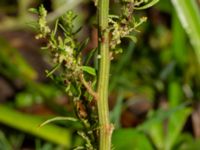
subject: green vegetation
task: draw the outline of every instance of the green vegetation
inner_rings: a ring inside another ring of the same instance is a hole
[[[79,0],[73,1],[63,0],[55,1],[11,0],[1,0],[0,5],[0,90],[0,150],[25,149],[48,150],[91,149],[107,150],[111,149],[122,150],[152,150],[156,149],[173,150],[198,150],[200,146],[200,130],[199,125],[200,119],[200,70],[199,66],[200,58],[199,36],[200,20],[200,5],[197,1],[165,0],[160,1],[154,0],[131,0],[109,1],[104,0],[88,1]]]

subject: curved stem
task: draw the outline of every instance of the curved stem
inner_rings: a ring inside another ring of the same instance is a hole
[[[93,97],[96,101],[98,98],[97,97],[97,93],[92,89],[91,85],[87,82],[82,74],[79,76],[81,82],[87,90],[90,95],[93,96]]]
[[[99,65],[100,65],[98,77],[98,90],[97,88],[98,98],[97,102],[98,108],[99,122],[100,130],[99,149],[100,150],[110,150],[111,148],[111,137],[113,128],[109,120],[108,96],[109,73],[110,67],[109,47],[109,38],[108,25],[109,5],[109,0],[98,0],[98,26],[99,30],[98,34],[99,38],[99,57],[100,55]]]

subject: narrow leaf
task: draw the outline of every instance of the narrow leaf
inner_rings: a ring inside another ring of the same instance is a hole
[[[57,19],[55,25],[53,32],[54,37],[55,36],[58,28],[58,25],[59,19]]]
[[[62,24],[58,24],[61,29],[63,30],[66,35],[68,35],[69,34],[67,30],[64,28]]]
[[[190,39],[192,45],[195,51],[197,58],[197,59],[200,65],[200,30],[200,12],[197,3],[197,1],[193,0],[171,0],[173,5],[174,5],[176,11],[183,27],[187,33]]]
[[[51,141],[57,144],[65,146],[67,148],[69,148],[71,145],[71,131],[67,129],[65,129],[56,125],[50,124],[47,125],[42,128],[38,129],[38,125],[42,122],[43,118],[36,116],[25,114],[12,109],[9,107],[4,105],[0,105],[0,123],[5,125],[22,131],[39,137],[43,139]],[[17,121],[13,121],[17,119]]]
[[[73,34],[75,35],[76,34],[83,28],[81,27],[79,27]]]
[[[87,65],[89,65],[91,58],[94,56],[97,49],[98,48],[95,48],[91,50],[87,56],[84,64]]]
[[[35,8],[29,8],[28,11],[35,14],[38,14],[38,10]]]
[[[48,77],[52,75],[58,68],[60,65],[61,64],[56,64],[49,73],[47,70],[47,75],[46,76]]]
[[[81,67],[84,72],[86,72],[91,75],[96,76],[96,72],[94,68],[87,66],[83,66]]]
[[[134,7],[135,10],[139,10],[146,9],[153,6],[154,5],[158,2],[160,1],[158,0],[152,0],[152,1],[143,6],[139,7]]]
[[[75,121],[73,122],[79,121],[75,118],[69,117],[54,117],[56,118],[49,119],[44,122],[38,126],[41,127],[52,122],[57,121]]]
[[[131,35],[128,35],[123,38],[128,38],[129,39],[135,43],[137,42],[137,38],[135,36]]]
[[[88,38],[84,40],[79,46],[77,50],[77,55],[86,47],[89,41],[89,38]]]

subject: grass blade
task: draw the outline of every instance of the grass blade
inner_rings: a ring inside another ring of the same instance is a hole
[[[68,148],[71,146],[71,132],[68,130],[55,125],[49,124],[45,126],[42,128],[38,128],[38,127],[44,119],[41,118],[41,117],[24,114],[23,114],[12,109],[7,106],[1,105],[0,106],[0,123],[4,124],[11,127],[39,137],[49,141],[53,142],[57,144],[62,145]]]
[[[173,4],[181,22],[186,32],[187,32],[190,39],[191,43],[193,45],[199,64],[200,64],[200,29],[200,14],[199,9],[197,3],[197,1],[193,0],[171,0]]]
[[[69,117],[54,117],[56,118],[49,119],[44,122],[43,123],[38,126],[41,127],[42,127],[52,122],[59,121],[79,121],[75,118]]]

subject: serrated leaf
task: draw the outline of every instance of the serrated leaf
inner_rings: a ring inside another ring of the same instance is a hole
[[[45,126],[47,124],[52,123],[50,122],[61,121],[75,121],[73,122],[79,121],[75,118],[71,117],[54,117],[56,118],[49,119],[44,122],[38,126],[40,127]]]
[[[83,66],[81,67],[84,72],[86,72],[91,75],[96,76],[96,72],[95,69],[89,66]]]

